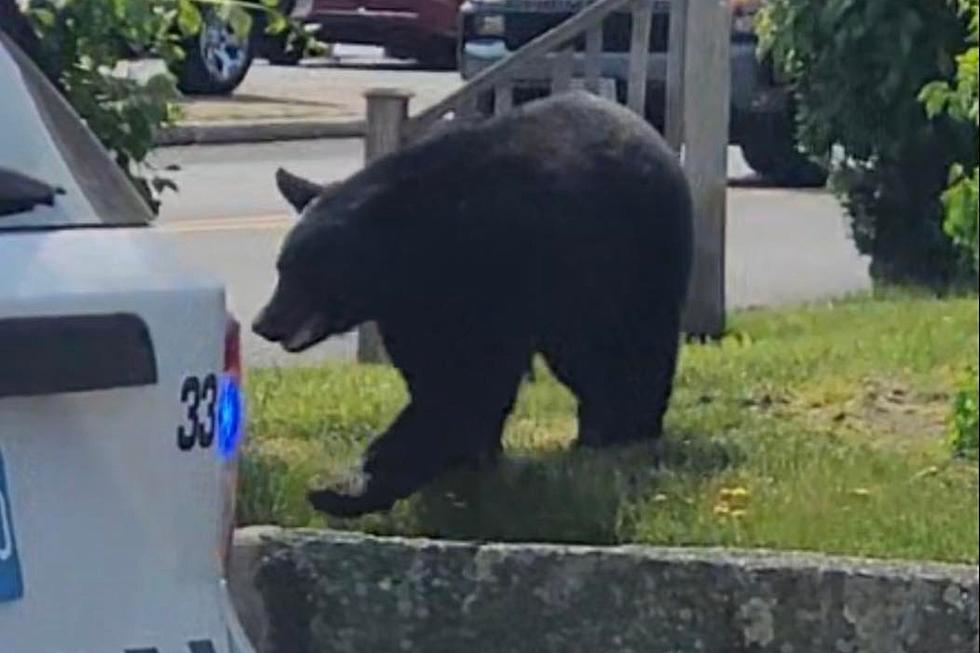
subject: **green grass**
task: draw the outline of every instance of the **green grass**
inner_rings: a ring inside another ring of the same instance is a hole
[[[387,368],[337,364],[312,369],[254,371],[248,376],[252,433],[244,462],[240,517],[242,522],[357,529],[375,533],[421,535],[487,540],[714,545],[816,550],[840,554],[978,562],[978,461],[954,459],[946,442],[951,399],[964,368],[978,357],[978,306],[976,298],[940,300],[899,296],[881,299],[860,298],[829,304],[738,313],[732,317],[730,334],[715,344],[685,346],[667,426],[667,472],[652,473],[648,451],[642,446],[596,452],[573,450],[574,399],[542,369],[537,382],[525,385],[505,433],[507,457],[496,469],[454,473],[397,506],[391,513],[347,521],[324,519],[307,508],[305,488],[332,478],[355,460],[373,434],[384,428],[406,400],[399,374]]]

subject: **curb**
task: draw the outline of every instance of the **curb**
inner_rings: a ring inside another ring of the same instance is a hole
[[[186,123],[164,128],[157,133],[155,140],[156,146],[202,145],[207,144],[235,144],[258,143],[277,141],[340,138],[360,138],[364,136],[366,128],[364,119],[351,121],[246,121],[203,123]]]
[[[807,553],[689,547],[505,544],[377,537],[331,531],[254,527],[237,530],[228,583],[242,620],[259,653],[293,653],[300,651],[466,651],[470,653],[603,653],[624,651],[727,653],[738,651],[765,653],[844,651],[851,653],[973,653],[977,652],[978,578],[976,565],[872,560]]]

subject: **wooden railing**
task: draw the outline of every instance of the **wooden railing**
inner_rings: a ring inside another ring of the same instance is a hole
[[[665,98],[665,138],[683,159],[692,189],[695,207],[695,263],[684,320],[685,332],[697,336],[717,336],[724,330],[724,250],[730,70],[729,62],[730,16],[729,0],[596,0],[560,24],[524,45],[517,51],[485,69],[447,97],[414,116],[409,115],[411,93],[398,89],[374,89],[367,93],[367,127],[364,154],[368,163],[415,141],[446,120],[479,120],[481,99],[491,95],[494,115],[509,111],[514,103],[514,87],[522,72],[530,66],[548,70],[550,91],[558,94],[576,86],[574,44],[585,37],[582,88],[615,100],[615,90],[608,90],[613,81],[600,77],[604,19],[615,13],[629,11],[632,17],[626,99],[626,105],[642,117],[646,112],[652,16],[656,5],[670,10]],[[358,351],[359,361],[384,361],[383,347],[375,329],[370,324],[361,330]]]
[[[629,78],[629,105],[639,113],[643,112],[645,104],[650,31],[653,3],[660,0],[597,0],[552,29],[536,37],[510,56],[483,70],[462,87],[410,120],[410,135],[424,133],[436,122],[451,112],[458,116],[468,116],[474,112],[479,98],[482,94],[493,91],[495,112],[507,110],[512,104],[514,78],[524,68],[552,55],[551,64],[551,90],[556,93],[569,90],[574,73],[574,52],[571,42],[584,35],[586,40],[585,88],[593,92],[599,92],[600,60],[604,20],[611,14],[628,8],[633,16],[633,32],[631,42]]]

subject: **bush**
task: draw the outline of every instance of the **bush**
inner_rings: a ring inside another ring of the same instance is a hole
[[[978,429],[980,429],[980,417],[978,417],[978,391],[978,369],[974,365],[955,396],[950,429],[950,443],[953,450],[958,456],[978,458]]]
[[[172,76],[162,72],[142,81],[114,74],[121,61],[136,54],[159,57],[169,62],[183,58],[180,41],[200,29],[201,15],[192,0],[31,0],[28,4],[28,15],[39,38],[40,50],[37,61],[108,150],[154,210],[158,209],[160,192],[173,185],[147,166],[146,159],[153,146],[155,133],[160,127],[173,122],[179,116],[175,102],[179,96]],[[248,20],[248,13],[237,6],[236,15]]]
[[[977,104],[980,97],[980,80],[978,74],[978,44],[980,40],[980,2],[976,0],[961,0],[962,11],[970,18],[970,33],[967,40],[968,49],[957,57],[957,69],[955,82],[941,81],[932,82],[923,89],[920,98],[925,104],[928,115],[932,118],[944,113],[956,120],[971,123],[976,128],[980,122],[980,109]],[[943,195],[943,201],[946,211],[944,229],[956,244],[966,249],[972,256],[975,270],[980,266],[980,255],[978,251],[978,225],[980,221],[980,204],[978,194],[980,183],[980,170],[975,166],[971,176],[963,165],[958,163],[953,166],[950,172],[950,187]]]
[[[957,68],[956,55],[962,51],[967,19],[952,5],[935,0],[770,0],[760,16],[759,29],[764,47],[795,92],[799,113],[799,141],[810,153],[831,164],[832,186],[842,199],[852,219],[852,230],[858,249],[872,257],[871,273],[877,281],[924,284],[937,290],[961,283],[976,284],[970,260],[952,243],[943,230],[943,206],[939,199],[947,185],[950,166],[957,162],[972,170],[977,164],[977,124],[957,120],[945,114],[926,116],[918,99],[922,87],[932,80],[952,80]],[[831,160],[833,146],[841,146],[844,156]]]
[[[176,101],[179,95],[170,73],[160,73],[143,80],[119,76],[116,72],[120,62],[135,55],[158,57],[169,63],[183,59],[184,53],[180,44],[185,38],[198,32],[202,23],[200,8],[202,3],[212,5],[229,20],[235,30],[245,32],[251,29],[251,11],[262,11],[271,16],[267,29],[273,33],[287,28],[286,20],[270,8],[278,6],[277,0],[29,0],[26,5],[30,26],[13,25],[11,29],[22,45],[29,40],[28,53],[55,84],[112,155],[154,210],[158,209],[160,192],[174,185],[148,166],[146,159],[154,144],[154,135],[159,128],[173,122],[178,116]],[[12,22],[17,13],[11,6],[12,0],[0,0]],[[32,29],[36,35],[24,35]]]

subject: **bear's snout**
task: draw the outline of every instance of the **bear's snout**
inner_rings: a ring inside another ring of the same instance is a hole
[[[269,303],[259,314],[252,323],[252,331],[269,342],[279,343],[287,352],[297,352],[302,351],[318,343],[331,334],[331,323],[325,316],[302,303],[298,304],[284,300],[281,293],[277,293]]]
[[[285,335],[284,330],[280,328],[276,328],[273,321],[268,318],[269,309],[265,306],[254,320],[251,326],[253,333],[263,338],[272,342],[279,342]]]

